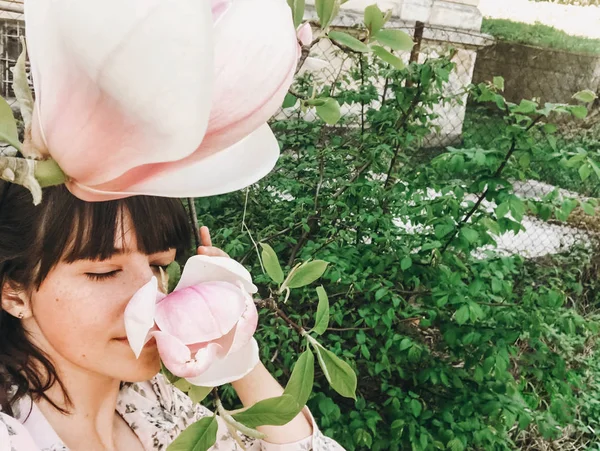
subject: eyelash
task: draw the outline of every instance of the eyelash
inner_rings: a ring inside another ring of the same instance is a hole
[[[117,275],[121,270],[117,270],[104,273],[85,273],[86,277],[94,281],[101,281],[109,279]],[[162,268],[163,271],[166,271],[168,265],[150,265],[158,271]]]

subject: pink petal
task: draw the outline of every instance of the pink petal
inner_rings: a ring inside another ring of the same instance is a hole
[[[239,190],[260,180],[272,170],[279,156],[279,145],[268,125],[264,124],[248,137],[224,150],[197,161],[190,162],[186,165],[175,164],[140,168],[127,176],[100,187],[87,187],[74,181],[67,185],[73,194],[86,201],[102,201],[143,194],[167,197],[206,197]],[[144,176],[143,171],[149,171]]]
[[[184,344],[188,345],[216,340],[226,334],[235,326],[246,309],[245,300],[245,294],[236,286],[226,282],[208,282],[173,292],[157,305],[155,320],[157,325],[161,331],[177,337]]]
[[[156,277],[152,277],[152,279],[135,293],[126,307],[124,314],[125,329],[129,343],[137,358],[138,358],[148,338],[150,331],[154,324],[154,317],[156,308],[156,304],[159,294]]]
[[[234,353],[246,346],[246,345],[252,338],[257,328],[258,322],[258,313],[256,306],[252,297],[248,295],[246,298],[246,309],[243,314],[235,329],[235,335],[230,352]]]
[[[212,4],[211,6],[213,17],[213,21],[216,25],[220,19],[227,11],[231,5],[233,0],[212,0]]]
[[[211,104],[214,72],[213,16],[209,2],[193,0],[165,1],[161,0],[145,0],[89,2],[70,0],[28,0],[25,4],[28,43],[36,94],[37,111],[32,132],[37,147],[49,149],[51,155],[71,178],[82,184],[95,185],[109,181],[140,165],[178,160],[190,155],[200,144],[206,132]]]
[[[209,343],[204,347],[199,349],[195,354],[193,359],[189,348],[182,343],[179,339],[164,332],[153,332],[152,335],[156,340],[160,357],[167,369],[176,376],[185,378],[190,377],[197,377],[204,372],[213,364],[219,351],[220,345],[213,343]]]
[[[245,267],[233,259],[226,257],[214,257],[202,255],[195,255],[188,259],[186,263],[181,277],[174,291],[180,290],[200,283],[215,281],[222,281],[237,285],[240,281],[243,285],[245,290],[250,293],[257,293],[257,288],[252,282],[251,275]]]
[[[279,108],[292,82],[298,58],[295,32],[290,8],[285,1],[277,0],[235,0],[215,28],[215,78],[214,101],[210,116],[209,127],[207,135],[195,155],[209,153],[231,146],[266,122]]]
[[[198,376],[194,377],[186,377],[187,381],[194,385],[200,386],[215,387],[241,379],[253,370],[259,362],[259,353],[257,341],[252,339],[242,348],[236,352],[229,353],[224,359],[215,361],[208,369]]]
[[[297,35],[298,41],[304,46],[308,46],[312,43],[313,37],[312,27],[308,21],[298,28]]]
[[[85,200],[103,200],[102,191],[119,193],[114,198],[135,194],[146,194],[157,193],[165,196],[178,197],[183,193],[187,196],[207,196],[236,190],[255,182],[271,170],[276,160],[277,145],[273,136],[265,129],[224,157],[204,165],[208,156],[227,149],[266,125],[266,121],[278,110],[293,80],[298,56],[297,43],[290,9],[285,2],[278,0],[235,0],[215,27],[215,86],[208,130],[202,142],[192,155],[174,162],[142,166],[133,169],[120,177],[103,184],[82,183],[79,179],[70,189]],[[250,164],[247,168],[231,158],[254,149],[254,155],[243,159]],[[90,188],[89,197],[85,195],[86,187]],[[171,186],[167,181],[175,181],[175,186]],[[267,22],[269,26],[257,26]],[[217,173],[208,171],[217,168]],[[168,176],[160,176],[167,171]],[[220,167],[215,163],[224,164]]]

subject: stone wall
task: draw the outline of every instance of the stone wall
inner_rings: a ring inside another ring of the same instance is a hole
[[[498,41],[493,45],[479,50],[473,77],[475,83],[490,81],[495,76],[502,76],[505,80],[505,95],[511,102],[518,102],[522,99],[540,98],[540,102],[569,103],[573,94],[585,88],[600,92],[600,57],[546,49],[512,43]]]

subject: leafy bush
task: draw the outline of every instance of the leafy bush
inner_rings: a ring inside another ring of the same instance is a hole
[[[290,118],[273,124],[284,151],[274,173],[243,193],[196,200],[200,221],[213,229],[216,244],[260,274],[257,243],[270,243],[287,271],[299,260],[321,259],[331,263],[322,281],[331,301],[330,324],[323,336],[328,348],[352,364],[358,375],[358,401],[342,398],[330,389],[322,373],[315,373],[317,390],[308,403],[326,432],[350,450],[513,449],[553,439],[571,439],[568,428],[578,426],[578,441],[589,444],[595,437],[586,427],[593,424],[594,406],[584,394],[599,366],[589,356],[598,335],[598,319],[589,312],[597,307],[594,278],[583,280],[581,270],[590,265],[589,248],[553,259],[528,261],[518,256],[501,256],[494,253],[494,235],[521,230],[523,217],[529,210],[545,210],[559,217],[574,201],[527,203],[513,194],[510,180],[530,175],[536,135],[552,137],[555,129],[547,123],[551,114],[585,115],[584,107],[560,105],[542,107],[529,100],[517,105],[506,103],[501,95],[502,80],[471,88],[475,101],[497,103],[504,128],[487,146],[448,150],[433,158],[423,158],[422,139],[431,133],[435,105],[449,101],[443,89],[454,67],[450,58],[442,57],[396,70],[363,54],[349,52],[356,63],[352,71],[318,92],[310,78],[299,80],[293,90],[296,97],[314,99],[331,96],[357,116],[359,125],[328,126],[324,122],[303,120],[304,103]],[[302,339],[270,310],[263,309],[258,335],[264,359],[277,376],[287,377],[295,355],[300,351]],[[300,325],[312,326],[317,303],[314,287],[294,291],[284,306],[288,316]],[[266,274],[256,279],[262,297],[269,298],[275,289]],[[581,168],[588,160],[576,160]]]

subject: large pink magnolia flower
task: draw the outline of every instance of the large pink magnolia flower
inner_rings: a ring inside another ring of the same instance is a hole
[[[56,161],[69,178],[67,185],[76,196],[89,201],[106,200],[140,194],[180,197],[213,195],[236,190],[255,182],[271,170],[279,156],[279,147],[266,122],[280,106],[293,78],[298,56],[296,38],[290,9],[285,0],[26,0],[25,5],[28,44],[36,97],[32,129],[32,145]]]
[[[189,259],[177,287],[171,294],[165,295],[158,290],[156,277],[152,279],[133,296],[125,310],[125,327],[130,344],[137,358],[147,342],[154,337],[163,363],[174,375],[184,378],[194,385],[214,387],[240,379],[252,370],[258,362],[258,347],[253,335],[257,326],[258,314],[251,295],[257,291],[247,270],[241,265],[230,258],[222,257],[194,256]]]

